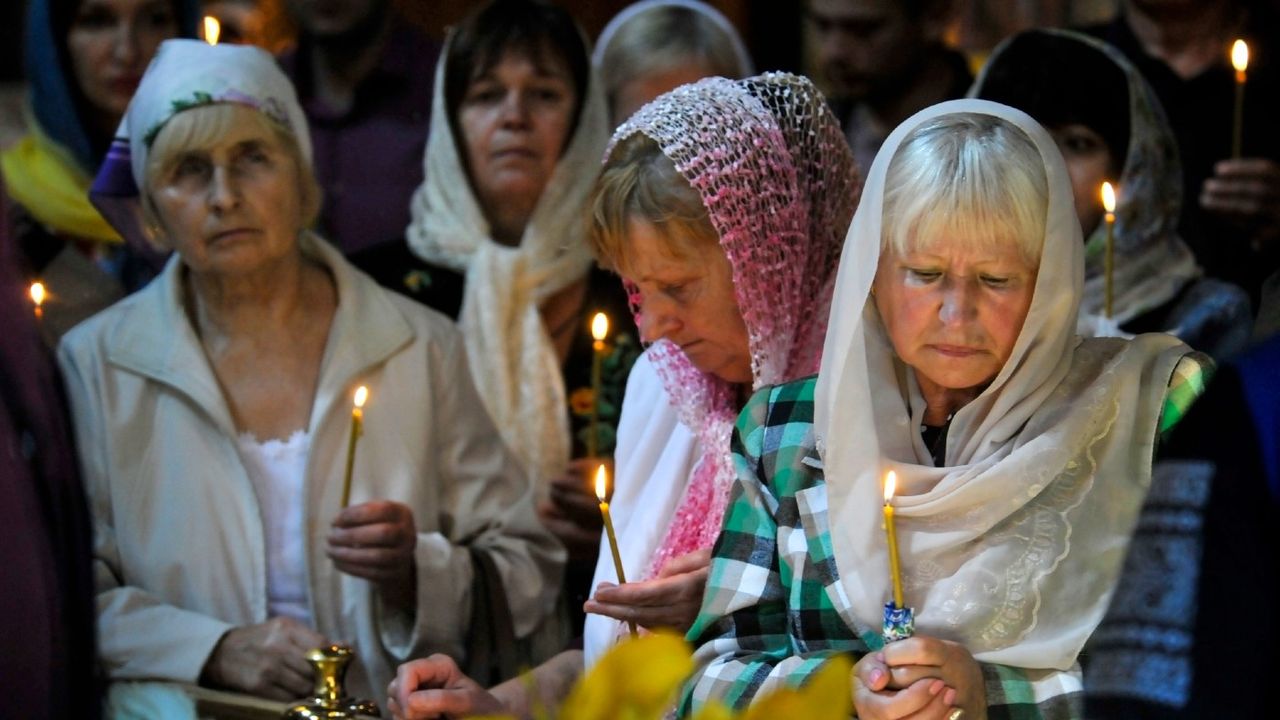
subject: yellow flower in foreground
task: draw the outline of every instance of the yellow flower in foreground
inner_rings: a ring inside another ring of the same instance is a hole
[[[677,690],[693,669],[691,650],[682,638],[673,634],[658,632],[623,642],[611,649],[573,689],[558,716],[564,720],[659,720],[674,703]]]
[[[825,662],[806,685],[800,688],[784,688],[762,696],[746,709],[740,720],[769,720],[775,718],[804,718],[808,720],[847,720],[852,713],[852,699],[850,685],[852,662],[848,656],[838,655]]]

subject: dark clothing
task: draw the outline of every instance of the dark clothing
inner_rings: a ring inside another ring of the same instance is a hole
[[[16,254],[6,225],[0,222],[0,324],[5,338],[0,343],[0,574],[0,694],[5,718],[98,718],[103,685],[95,672],[94,595],[91,566],[91,530],[63,397],[51,357],[40,340],[25,285],[14,266]]]
[[[410,221],[410,204],[413,193],[423,181],[423,159],[430,118],[434,71],[441,47],[397,16],[378,64],[357,88],[351,110],[342,114],[327,107],[313,94],[309,39],[303,35],[296,51],[281,57],[281,66],[295,85],[308,120],[314,156],[314,172],[324,193],[319,225],[320,234],[335,243],[346,254],[402,237]]]
[[[1124,53],[1150,83],[1164,108],[1177,141],[1182,162],[1184,191],[1179,231],[1208,275],[1244,287],[1256,309],[1262,282],[1280,263],[1280,244],[1262,256],[1251,250],[1242,230],[1200,209],[1199,198],[1204,181],[1213,175],[1214,163],[1230,158],[1235,96],[1235,76],[1225,47],[1220,63],[1185,81],[1161,60],[1147,54],[1122,16],[1108,24],[1087,28],[1083,31],[1108,42]],[[1255,11],[1243,35],[1253,51],[1247,75],[1242,132],[1242,157],[1265,158],[1280,163],[1280,136],[1273,128],[1280,117],[1274,101],[1280,92],[1280,63],[1267,56],[1280,48],[1272,14]]]
[[[1084,656],[1087,718],[1125,720],[1265,717],[1269,712],[1271,683],[1280,670],[1280,661],[1270,649],[1280,643],[1280,618],[1273,612],[1280,585],[1275,569],[1280,558],[1280,336],[1221,366],[1208,388],[1164,444],[1121,582],[1105,621],[1089,644],[1097,656],[1111,659],[1110,667],[1099,668],[1099,680],[1111,689],[1101,694],[1090,683],[1090,657]],[[1178,473],[1161,477],[1160,468]]]
[[[846,98],[832,98],[828,103],[841,126],[853,152],[858,170],[864,178],[880,146],[894,127],[870,127],[867,109],[859,103]],[[974,79],[965,56],[960,52],[947,48],[940,48],[940,59],[949,70],[952,81],[944,94],[913,110],[912,113],[928,105],[951,99],[964,98]]]

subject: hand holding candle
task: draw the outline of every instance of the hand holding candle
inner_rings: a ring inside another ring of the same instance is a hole
[[[34,305],[34,313],[37,320],[41,319],[43,315],[43,310],[42,305],[46,297],[46,290],[42,283],[37,281],[31,284],[29,292],[30,297]]]
[[[1104,303],[1105,315],[1109,320],[1113,315],[1114,249],[1114,231],[1116,200],[1116,195],[1111,182],[1103,182],[1101,190],[1101,194],[1105,215],[1106,230],[1105,239],[1104,274],[1105,290]]]
[[[1233,44],[1231,52],[1231,60],[1235,71],[1235,100],[1233,121],[1232,148],[1232,158],[1240,158],[1242,150],[1242,129],[1244,92],[1249,56],[1248,45],[1241,39],[1237,39]]]
[[[368,397],[368,388],[360,385],[355,392],[351,426],[341,502],[341,506],[345,508],[349,506],[353,469],[358,440],[363,433],[363,409]]]
[[[601,368],[603,357],[605,353],[605,345],[604,340],[608,333],[609,323],[608,318],[603,312],[598,312],[593,317],[591,325],[591,332],[593,339],[593,355],[591,371],[591,385],[592,397],[589,420],[587,443],[587,454],[589,458],[597,458],[598,448],[598,421],[600,396],[602,391]]]
[[[595,475],[595,489],[598,500],[603,522],[616,570],[619,585],[625,584],[626,580],[615,533],[611,519],[607,500],[608,494],[608,473],[604,464],[600,464]],[[637,629],[634,622],[629,621],[628,626],[633,637],[638,635]]]
[[[888,548],[893,597],[892,602],[887,602],[884,609],[883,634],[886,640],[890,642],[911,637],[914,632],[914,621],[912,609],[905,606],[892,500],[896,489],[896,473],[890,471],[886,476],[884,486],[884,501],[883,512]]]

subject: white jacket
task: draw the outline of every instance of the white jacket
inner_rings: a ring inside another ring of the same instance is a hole
[[[528,635],[551,610],[561,578],[563,551],[534,516],[531,482],[501,441],[472,386],[459,333],[445,317],[378,287],[321,240],[306,237],[302,249],[329,267],[340,299],[327,342],[310,422],[311,445],[304,488],[310,610],[318,631],[331,640],[350,643],[360,656],[347,675],[348,688],[358,696],[381,698],[400,661],[441,651],[462,660],[470,613],[473,569],[467,546],[481,546],[493,554],[504,579],[517,634]],[[267,621],[266,560],[263,525],[254,490],[237,454],[233,419],[182,304],[183,269],[176,256],[152,285],[81,324],[66,336],[58,354],[68,387],[83,470],[95,524],[94,559],[101,655],[111,679],[162,679],[195,682],[216,642],[230,628]],[[353,504],[381,497],[410,506],[418,530],[416,615],[390,612],[369,582],[338,572],[324,553],[330,522],[339,510],[353,389],[362,384],[371,388],[350,498]]]

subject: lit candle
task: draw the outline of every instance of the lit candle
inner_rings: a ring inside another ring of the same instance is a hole
[[[598,409],[602,390],[601,371],[602,362],[605,352],[605,345],[604,340],[607,335],[609,326],[608,316],[601,312],[597,312],[593,317],[591,324],[591,332],[593,339],[593,355],[591,373],[591,380],[592,400],[590,410],[587,444],[587,455],[592,458],[596,457],[598,452]]]
[[[360,385],[355,392],[351,423],[348,449],[341,502],[343,509],[349,505],[354,461],[359,437],[363,434],[363,409],[368,397],[368,388]]]
[[[29,294],[34,306],[34,313],[37,320],[42,319],[43,311],[42,305],[46,297],[46,290],[43,284],[37,281],[30,286]]]
[[[1113,316],[1114,243],[1114,231],[1116,200],[1115,190],[1110,182],[1103,182],[1101,190],[1101,196],[1105,213],[1106,232],[1105,236],[1104,277],[1105,286],[1104,305],[1105,316],[1109,319]]]
[[[892,501],[896,486],[896,474],[891,470],[886,477],[884,485],[884,503],[883,512],[888,545],[891,575],[893,590],[893,601],[896,608],[905,608],[904,601],[901,574]]]
[[[1235,72],[1235,98],[1232,141],[1232,158],[1241,158],[1243,107],[1246,73],[1249,57],[1248,47],[1244,40],[1238,39],[1232,44],[1231,59]]]
[[[203,19],[203,33],[205,41],[210,45],[217,45],[220,34],[220,23],[215,17],[206,15]]]
[[[626,583],[625,575],[607,501],[608,493],[608,473],[604,464],[600,464],[595,475],[595,489],[599,504],[604,526],[614,562],[619,585]],[[634,622],[628,621],[630,632],[633,637],[637,636],[637,629]],[[603,317],[601,314],[596,317]]]

